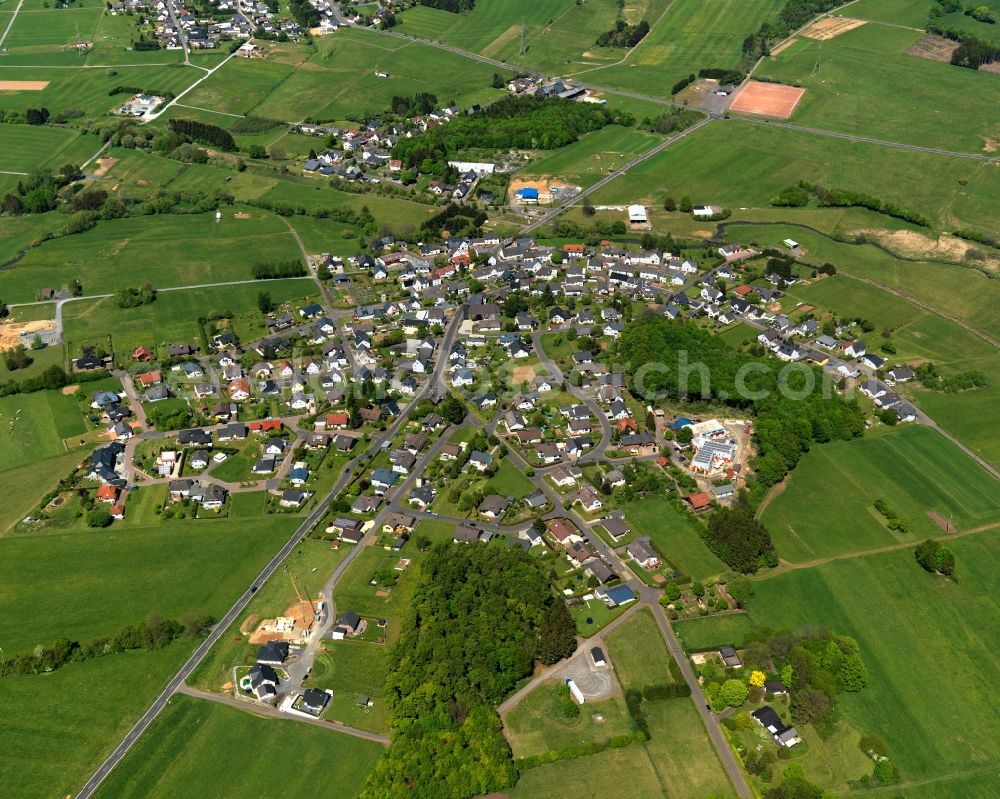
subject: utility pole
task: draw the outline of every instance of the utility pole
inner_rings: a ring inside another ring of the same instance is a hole
[[[526,28],[523,19],[522,20],[520,35],[520,43],[519,56],[522,57],[526,55],[527,46],[526,43]]]

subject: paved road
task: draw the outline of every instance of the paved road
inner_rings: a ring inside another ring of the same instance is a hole
[[[226,705],[267,718],[306,723],[384,745],[389,745],[390,741],[388,737],[362,730],[330,720],[300,716],[291,716],[269,705],[262,705],[238,700],[227,694],[219,694],[203,691],[183,684],[177,691],[178,693]]]
[[[331,501],[343,490],[357,465],[368,462],[379,449],[382,440],[391,440],[406,421],[408,415],[403,412],[381,437],[375,437],[367,451],[347,463],[338,482],[301,524],[289,540],[269,562],[258,576],[202,642],[143,715],[77,794],[77,799],[86,799],[91,796],[165,707],[171,696],[180,689],[214,644],[219,640],[252,600],[254,594],[274,573],[299,542],[320,519],[326,511]],[[461,308],[455,312],[445,331],[432,377],[414,397],[408,408],[413,407],[443,379],[447,357],[465,311]],[[354,547],[338,568],[340,574],[365,548],[359,545]]]

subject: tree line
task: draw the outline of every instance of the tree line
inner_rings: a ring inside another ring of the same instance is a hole
[[[257,262],[252,267],[252,277],[257,280],[267,280],[305,276],[307,272],[306,268],[299,259],[290,259],[285,261],[273,262]]]
[[[102,380],[108,377],[110,373],[104,369],[93,370],[70,376],[59,365],[51,365],[38,375],[19,381],[12,379],[0,385],[0,397],[21,394],[32,393],[38,391],[59,389],[71,383],[81,383]]]
[[[443,543],[434,546],[422,565],[420,579],[402,636],[392,651],[386,685],[388,713],[393,732],[393,741],[370,775],[363,792],[364,799],[394,799],[405,796],[415,799],[462,799],[512,788],[518,774],[495,709],[521,679],[531,674],[535,658],[555,642],[555,629],[563,629],[556,618],[545,622],[557,599],[552,596],[547,574],[535,558],[519,549],[498,545],[459,546]]]
[[[233,136],[226,130],[218,126],[190,119],[170,119],[168,123],[171,130],[197,141],[217,147],[225,152],[234,152],[237,148]]]
[[[615,123],[631,127],[635,118],[624,112],[613,112],[596,105],[553,98],[548,99],[532,96],[509,96],[491,104],[478,114],[459,117],[444,125],[435,126],[421,136],[410,139],[400,138],[392,152],[408,168],[416,168],[426,174],[441,174],[447,167],[447,162],[460,150],[472,148],[508,150],[512,148],[555,149],[576,141],[581,135]]]
[[[924,215],[893,203],[865,193],[847,189],[838,188],[830,189],[818,184],[803,180],[796,184],[785,188],[770,199],[770,204],[777,207],[802,207],[808,205],[812,196],[816,196],[818,204],[822,207],[861,207],[923,227],[931,227],[931,220]]]
[[[419,4],[424,6],[454,13],[464,13],[472,10],[475,5],[475,0],[419,0]]]
[[[148,281],[140,287],[136,288],[134,287],[124,288],[118,291],[115,295],[115,301],[117,306],[122,309],[139,307],[143,305],[150,304],[156,300],[157,293],[155,288]]]

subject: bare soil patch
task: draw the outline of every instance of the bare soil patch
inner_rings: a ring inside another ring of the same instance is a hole
[[[804,31],[802,35],[808,38],[816,40],[828,40],[840,35],[865,24],[865,21],[846,17],[833,16],[817,20]]]
[[[749,81],[738,93],[730,107],[731,111],[784,119],[791,116],[806,90],[800,87],[756,81]]]
[[[928,34],[912,45],[906,52],[910,55],[929,60],[946,63],[950,63],[951,56],[958,47],[960,43],[938,36]]]
[[[988,153],[997,152],[1000,148],[1000,141],[988,137],[984,137],[984,145],[983,150]]]
[[[994,73],[1000,73],[1000,61],[996,61],[988,64],[984,64],[979,67],[980,71],[984,71]]]
[[[45,89],[48,85],[50,81],[28,80],[0,80],[0,91],[40,91]]]
[[[98,167],[93,173],[95,177],[103,177],[114,165],[118,163],[118,159],[109,157],[99,158],[97,162]]]
[[[515,366],[512,372],[512,378],[515,385],[533,380],[535,376],[535,372],[533,366]]]
[[[41,321],[33,321],[25,323],[9,322],[0,324],[0,351],[12,349],[22,343],[20,336],[21,333],[34,333],[40,331],[53,329],[53,324],[51,321],[43,320]]]
[[[956,532],[956,530],[950,521],[935,511],[930,510],[925,513],[933,522],[945,532],[950,534],[951,533]]]
[[[65,386],[60,390],[62,394],[67,396],[75,394],[80,388],[80,384],[73,384]]]
[[[970,242],[945,233],[935,237],[912,231],[888,231],[884,229],[865,229],[861,232],[901,255],[914,258],[929,258],[949,260],[958,263],[967,262],[967,254],[970,250],[982,253],[985,249],[975,242]],[[993,257],[988,257],[977,262],[982,266],[991,269],[1000,269],[1000,259]]]
[[[259,620],[259,614],[253,613],[240,625],[240,633],[247,634],[255,628]]]

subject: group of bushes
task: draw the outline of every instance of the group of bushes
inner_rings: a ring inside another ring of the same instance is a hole
[[[597,46],[604,47],[633,48],[648,34],[650,26],[645,19],[634,25],[630,25],[621,17],[616,20],[614,28],[599,35],[596,41]]]
[[[257,262],[252,267],[252,275],[255,280],[269,280],[305,276],[307,272],[306,268],[299,259],[291,259],[286,261],[272,262]]]

